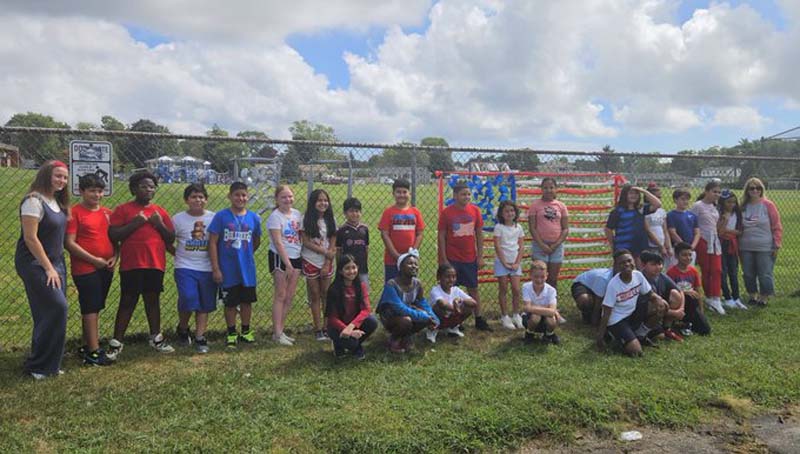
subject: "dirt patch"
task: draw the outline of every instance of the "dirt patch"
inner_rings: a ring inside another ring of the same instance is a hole
[[[730,453],[770,453],[793,454],[800,452],[800,405],[783,410],[746,419],[738,417],[721,419],[710,425],[699,427],[694,430],[676,431],[649,427],[637,428],[624,428],[624,430],[638,430],[642,435],[642,440],[627,442],[598,436],[594,434],[577,434],[573,442],[569,444],[559,444],[546,440],[535,440],[520,449],[519,453],[565,454],[570,453],[599,453],[603,454],[620,453],[660,454],[669,451],[705,454]]]

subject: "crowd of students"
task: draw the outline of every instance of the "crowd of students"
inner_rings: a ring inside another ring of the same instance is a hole
[[[208,353],[208,315],[222,302],[227,329],[225,344],[230,348],[256,342],[255,329],[251,326],[252,306],[258,301],[255,253],[262,243],[261,217],[248,209],[248,187],[240,181],[229,185],[229,207],[215,213],[207,210],[208,194],[203,184],[189,184],[182,193],[187,209],[171,216],[153,201],[159,179],[149,172],[133,173],[128,182],[133,199],[111,210],[101,205],[105,183],[93,174],[79,178],[80,202],[69,207],[67,165],[54,160],[43,164],[20,207],[21,233],[15,257],[16,269],[24,284],[34,323],[31,349],[24,371],[35,379],[60,374],[66,331],[67,312],[64,246],[71,254],[71,270],[82,314],[84,364],[105,366],[119,359],[124,347],[124,336],[140,296],[144,302],[152,349],[166,354],[174,351],[161,330],[161,300],[168,253],[174,255],[174,280],[178,293],[177,342],[195,346],[197,353]],[[395,203],[384,210],[378,226],[384,246],[384,285],[374,314],[371,306],[368,263],[369,227],[361,222],[361,202],[351,197],[342,203],[346,223],[337,227],[329,193],[319,188],[310,194],[305,214],[295,209],[292,188],[281,184],[275,191],[276,206],[265,221],[269,236],[268,267],[273,278],[272,341],[290,347],[297,341],[284,330],[301,273],[305,278],[315,340],[332,343],[335,356],[365,357],[363,344],[381,323],[389,335],[388,349],[399,354],[411,350],[415,333],[423,331],[428,342],[435,343],[440,332],[463,338],[465,322],[472,316],[476,330],[492,331],[483,315],[477,277],[483,265],[483,216],[471,200],[471,189],[459,182],[453,187],[454,201],[440,213],[437,229],[438,256],[437,283],[428,294],[418,275],[422,260],[418,251],[426,227],[421,212],[410,204],[410,183],[397,179],[392,188]],[[741,256],[750,304],[764,305],[774,290],[772,271],[783,231],[775,205],[764,196],[763,182],[750,178],[741,208],[732,192],[712,181],[689,211],[689,191],[675,190],[676,209],[667,214],[661,207],[659,188],[623,187],[619,199],[606,224],[606,235],[614,253],[613,268],[588,270],[576,278],[570,290],[584,321],[597,327],[597,346],[603,348],[612,338],[630,355],[641,355],[641,347],[662,336],[679,342],[686,335],[711,333],[704,304],[724,315],[724,308],[747,308],[739,299],[737,268]],[[542,197],[530,205],[527,218],[532,241],[530,274],[523,276],[524,232],[519,222],[520,209],[512,200],[500,203],[493,235],[501,326],[525,331],[525,340],[559,345],[558,325],[567,321],[558,312],[556,287],[569,228],[567,207],[557,199],[557,181],[547,177],[541,183]],[[105,349],[100,346],[98,324],[117,265],[120,277],[120,299],[112,336]],[[193,335],[189,324],[194,313],[195,327]],[[691,265],[697,260],[702,275]],[[507,301],[511,288],[511,311]]]

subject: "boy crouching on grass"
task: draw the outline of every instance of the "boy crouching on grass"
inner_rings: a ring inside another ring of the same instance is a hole
[[[606,335],[610,333],[614,339],[620,340],[626,354],[633,357],[642,356],[642,343],[648,343],[648,335],[651,330],[650,326],[657,326],[663,316],[663,312],[649,311],[651,304],[658,308],[660,299],[656,297],[649,283],[642,273],[635,269],[635,261],[629,250],[621,249],[614,252],[614,268],[620,272],[610,280],[603,301],[602,315],[596,338],[597,347],[600,351],[604,351],[606,346]]]
[[[542,342],[556,345],[560,344],[560,340],[555,331],[558,324],[557,297],[557,290],[546,282],[547,276],[547,264],[540,260],[534,260],[531,269],[531,282],[525,283],[522,287],[523,313],[522,317],[523,325],[526,329],[525,340],[528,343],[535,341],[537,334],[542,334]]]

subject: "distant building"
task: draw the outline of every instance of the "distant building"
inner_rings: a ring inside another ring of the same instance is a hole
[[[394,181],[395,180],[401,178],[411,181],[412,167],[378,167],[371,169],[372,174],[375,179],[380,182],[387,182],[390,180]],[[417,167],[416,174],[417,184],[427,184],[431,182],[431,173],[426,167]]]
[[[731,181],[738,180],[741,174],[741,169],[733,167],[706,167],[701,170],[700,177],[703,178],[718,178],[724,181]]]
[[[554,159],[548,161],[542,162],[538,167],[538,172],[547,173],[574,173],[576,168],[575,164],[563,159]]]
[[[20,167],[20,163],[19,148],[15,146],[8,144],[0,143],[0,167],[12,167],[16,168]]]

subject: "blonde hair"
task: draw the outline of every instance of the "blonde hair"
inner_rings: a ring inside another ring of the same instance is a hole
[[[743,189],[744,194],[742,201],[742,207],[750,203],[751,199],[748,188],[752,184],[761,187],[761,194],[762,198],[765,198],[765,187],[763,181],[756,177],[750,177],[745,183]]]
[[[531,271],[538,270],[547,271],[547,266],[545,262],[541,260],[534,260],[531,267]]]

